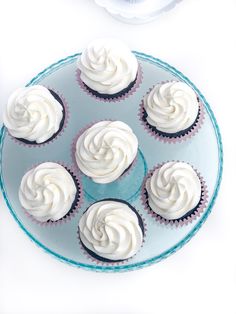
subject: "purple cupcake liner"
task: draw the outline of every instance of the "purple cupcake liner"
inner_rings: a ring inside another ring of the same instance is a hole
[[[98,265],[105,266],[112,266],[123,265],[133,259],[142,248],[145,242],[146,233],[147,231],[147,226],[145,220],[141,214],[139,213],[140,216],[142,220],[144,228],[143,239],[142,245],[137,253],[131,257],[125,260],[121,261],[107,262],[99,260],[89,254],[83,246],[80,237],[79,227],[78,226],[77,233],[77,237],[79,242],[79,246],[84,256],[89,260],[94,263]]]
[[[30,148],[43,147],[53,142],[59,138],[64,132],[68,124],[70,114],[68,104],[66,100],[63,95],[56,91],[55,89],[48,87],[44,86],[49,90],[51,90],[59,96],[63,103],[64,111],[65,113],[63,125],[61,129],[58,133],[57,135],[43,143],[37,144],[24,143],[24,142],[13,136],[7,131],[7,132],[12,140],[19,145],[24,146]]]
[[[199,105],[199,115],[196,122],[192,125],[191,129],[189,130],[184,134],[179,136],[173,137],[164,136],[161,134],[152,130],[152,128],[148,123],[148,122],[143,120],[144,112],[145,114],[144,101],[144,97],[146,97],[151,91],[154,88],[155,84],[154,86],[150,88],[143,98],[140,105],[139,104],[139,109],[138,116],[141,123],[146,131],[153,137],[157,140],[159,140],[165,143],[173,144],[181,142],[191,138],[198,133],[199,130],[203,124],[205,117],[204,104],[200,101],[198,101]],[[166,83],[172,81],[162,81],[161,84]]]
[[[116,120],[112,119],[102,119],[104,120],[100,120],[94,121],[90,123],[81,129],[80,130],[73,139],[72,141],[71,150],[71,158],[75,168],[79,174],[84,174],[82,175],[88,176],[82,172],[78,166],[76,160],[75,156],[76,150],[76,144],[78,139],[84,132],[95,124],[99,122],[106,121],[110,121],[112,122]],[[138,151],[137,154],[135,158],[127,170],[125,170],[123,174],[113,182],[124,179],[124,178],[128,176],[136,165],[137,164],[138,156]]]
[[[36,224],[44,227],[53,226],[59,226],[69,222],[70,221],[78,214],[80,208],[81,208],[83,201],[83,192],[82,183],[80,178],[76,173],[75,169],[74,168],[64,164],[63,162],[53,161],[48,161],[50,162],[54,162],[59,164],[65,168],[70,174],[76,182],[76,186],[79,192],[79,195],[75,204],[74,205],[65,216],[60,219],[56,221],[52,221],[50,220],[45,222],[41,222],[39,221],[27,212],[25,208],[22,207],[22,209],[25,214],[30,220]],[[28,171],[34,168],[40,164],[42,164],[40,163],[36,164],[29,169],[28,170]]]
[[[76,71],[76,80],[82,90],[88,95],[92,97],[98,101],[104,102],[108,102],[110,103],[114,102],[118,102],[125,99],[134,94],[139,87],[143,79],[143,73],[141,65],[139,64],[138,68],[137,75],[134,85],[131,87],[129,91],[122,95],[117,97],[111,98],[106,99],[108,98],[99,97],[95,95],[87,89],[85,84],[83,82],[80,77],[81,72],[78,68]]]
[[[199,204],[195,211],[188,216],[182,219],[169,220],[162,217],[158,214],[154,212],[151,208],[148,203],[148,196],[146,193],[146,187],[145,187],[147,179],[151,177],[155,170],[159,168],[165,164],[167,162],[162,162],[164,163],[159,164],[149,171],[145,178],[144,178],[141,190],[141,200],[142,204],[149,215],[150,215],[158,222],[166,226],[168,225],[170,226],[179,227],[186,226],[191,223],[199,217],[203,212],[207,205],[208,199],[208,192],[205,180],[197,170],[193,168],[197,174],[200,180],[201,184],[201,199]],[[176,161],[179,162],[179,160]]]

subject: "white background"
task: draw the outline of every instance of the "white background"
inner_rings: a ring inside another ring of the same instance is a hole
[[[198,234],[183,248],[175,254],[160,263],[138,271],[118,274],[104,274],[90,272],[68,266],[54,259],[40,250],[24,235],[15,222],[1,199],[0,218],[0,313],[118,313],[182,313],[236,313],[235,297],[236,289],[236,236],[235,172],[236,143],[235,138],[236,90],[235,86],[236,54],[236,0],[185,0],[173,10],[161,16],[154,22],[143,25],[127,25],[115,20],[94,4],[92,0],[14,0],[0,1],[0,96],[1,108],[14,88],[25,85],[32,77],[47,66],[61,58],[79,51],[94,37],[115,36],[123,40],[133,49],[151,54],[171,64],[188,76],[204,94],[211,105],[220,126],[224,145],[224,174],[221,189],[212,213]]]

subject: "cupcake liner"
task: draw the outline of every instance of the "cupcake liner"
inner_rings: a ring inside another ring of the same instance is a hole
[[[144,230],[143,237],[143,241],[141,246],[137,253],[131,257],[125,260],[120,261],[116,261],[108,262],[99,260],[94,257],[90,255],[84,247],[80,238],[80,235],[79,228],[78,226],[77,233],[77,237],[79,244],[79,246],[84,256],[89,260],[94,263],[98,265],[107,266],[112,266],[123,265],[133,259],[142,248],[145,242],[146,234],[147,230],[147,226],[145,220],[141,214],[136,210],[141,218],[143,223]]]
[[[131,87],[129,91],[128,91],[122,95],[112,98],[105,98],[98,96],[95,95],[90,91],[88,89],[81,79],[80,76],[81,71],[78,68],[76,71],[76,80],[82,90],[88,95],[92,97],[98,101],[105,102],[110,102],[108,103],[114,102],[118,102],[127,98],[136,92],[136,91],[139,87],[142,81],[143,77],[143,73],[141,65],[139,64],[138,70],[137,72],[137,76],[133,86]]]
[[[194,168],[193,168],[196,172],[200,180],[201,184],[201,198],[196,210],[188,216],[184,218],[182,218],[171,220],[166,219],[162,217],[158,214],[154,212],[151,208],[148,203],[148,197],[145,185],[148,178],[150,178],[155,170],[159,168],[165,164],[167,162],[162,162],[164,163],[159,164],[149,171],[147,175],[144,179],[141,191],[141,201],[144,208],[155,220],[162,224],[171,226],[178,227],[186,226],[191,223],[199,217],[203,212],[207,205],[208,199],[208,192],[205,180],[204,179],[198,171]],[[179,160],[176,161],[179,162]]]
[[[194,123],[186,133],[181,135],[178,135],[174,137],[168,137],[168,135],[164,135],[160,133],[158,133],[158,130],[154,131],[152,126],[143,118],[146,111],[145,112],[144,105],[144,97],[149,94],[154,87],[155,85],[154,86],[150,88],[143,98],[139,107],[138,117],[145,130],[153,137],[157,140],[159,140],[165,143],[173,144],[181,142],[191,138],[198,133],[198,132],[202,125],[205,118],[205,114],[204,107],[203,103],[198,99],[199,109],[199,111],[197,119]],[[166,83],[172,81],[162,81],[161,84]]]
[[[48,139],[46,142],[38,144],[32,143],[34,144],[28,143],[26,143],[13,136],[7,131],[7,132],[12,140],[19,145],[24,146],[30,148],[43,147],[53,142],[59,138],[64,132],[68,124],[68,122],[70,114],[68,104],[66,100],[63,95],[58,92],[54,89],[50,87],[47,87],[45,86],[47,89],[52,91],[58,95],[62,101],[64,110],[64,121],[62,127],[58,132],[57,134],[52,136],[53,137],[52,139]]]
[[[80,170],[77,164],[75,156],[76,148],[76,144],[78,139],[84,132],[95,124],[99,122],[106,121],[116,121],[113,119],[103,119],[105,120],[100,120],[94,121],[90,123],[80,130],[77,134],[72,141],[71,150],[71,156],[74,166],[75,169],[77,169],[78,173],[82,174],[88,177],[89,177]],[[121,180],[126,177],[128,176],[135,166],[137,164],[138,152],[135,158],[131,164],[123,173],[120,177],[113,181]]]
[[[74,168],[67,165],[62,162],[56,161],[48,161],[50,162],[54,162],[59,164],[65,168],[71,175],[76,184],[77,190],[78,195],[74,202],[72,207],[66,215],[60,219],[56,221],[52,221],[50,220],[45,222],[41,222],[37,220],[32,215],[27,212],[27,210],[22,207],[22,209],[25,214],[30,220],[38,225],[46,227],[51,226],[57,226],[62,225],[70,221],[76,216],[80,209],[83,202],[83,194],[82,183],[80,178],[76,173],[75,169]],[[34,168],[40,164],[42,163],[38,163],[33,166],[26,171],[28,171]]]

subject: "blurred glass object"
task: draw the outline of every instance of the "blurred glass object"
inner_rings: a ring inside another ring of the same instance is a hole
[[[170,10],[174,8],[176,4],[183,0],[95,0],[95,3],[105,9],[116,18],[124,22],[128,23],[137,24],[146,23],[151,21],[158,17],[160,14]]]

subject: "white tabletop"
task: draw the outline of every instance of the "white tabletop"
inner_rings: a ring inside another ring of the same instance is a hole
[[[236,272],[235,225],[236,221],[235,192],[235,159],[236,155],[235,134],[236,99],[235,95],[236,45],[236,17],[236,0],[215,1],[207,0],[184,0],[173,10],[161,16],[153,23],[141,25],[129,25],[118,22],[94,4],[92,0],[9,0],[1,1],[0,36],[0,99],[2,106],[15,88],[25,85],[36,74],[47,66],[61,58],[79,51],[92,39],[98,37],[118,37],[127,43],[132,49],[148,53],[161,59],[176,67],[191,79],[206,97],[214,111],[221,129],[224,147],[224,177],[217,201],[209,218],[197,235],[178,252],[160,263],[138,271],[118,274],[106,274],[90,272],[68,266],[47,255],[28,239],[13,220],[1,197],[0,220],[0,313],[63,313],[67,314],[74,313],[144,313],[187,313],[235,313]]]

